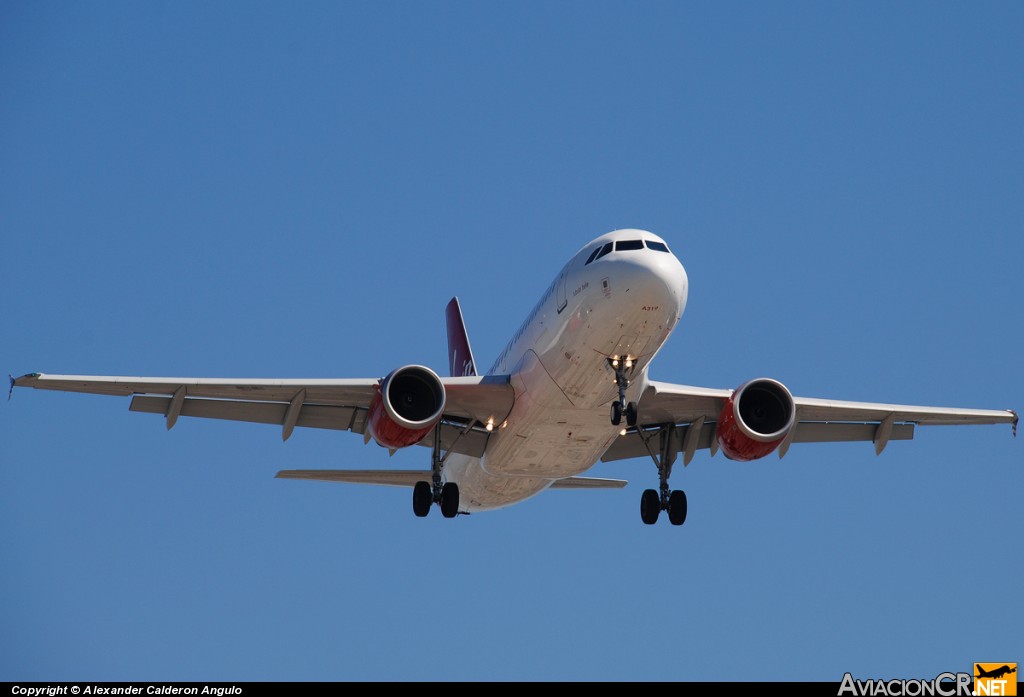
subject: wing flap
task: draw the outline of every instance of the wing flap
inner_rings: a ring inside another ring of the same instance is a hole
[[[285,426],[289,404],[187,398],[181,403],[180,416],[227,420]],[[358,434],[365,433],[367,410],[363,408],[305,404],[301,406],[295,425],[303,427],[351,431]],[[443,450],[475,457],[482,457],[489,434],[481,428],[467,428],[467,423],[444,421],[441,425],[441,446]],[[171,406],[172,398],[136,395],[130,403],[130,411],[166,415]],[[433,434],[429,433],[418,445],[433,447]]]
[[[801,443],[850,442],[874,442],[878,430],[878,424],[870,423],[825,423],[801,421],[796,426],[792,442]],[[912,440],[915,428],[914,423],[901,423],[892,425],[892,432],[887,440]]]
[[[801,421],[795,428],[792,441],[796,443],[806,443],[874,441],[878,428],[878,424],[864,423],[825,423]],[[649,452],[640,433],[631,429],[627,434],[616,439],[601,459],[605,462],[649,456]],[[715,423],[705,423],[697,437],[695,450],[710,449],[715,433]],[[673,453],[682,453],[690,425],[681,425],[674,427],[670,447]],[[914,424],[894,424],[888,440],[913,440]],[[659,453],[660,442],[657,430],[653,429],[644,433],[645,437],[650,438],[650,446],[655,453]]]
[[[180,415],[184,416],[280,425],[284,424],[289,404],[267,402],[249,402],[233,400],[221,400],[188,398],[183,401]],[[296,422],[297,426],[325,429],[346,430],[361,434],[365,429],[366,410],[360,408],[306,404],[302,406]],[[166,415],[172,400],[168,398],[149,396],[134,396],[129,407],[130,411]]]

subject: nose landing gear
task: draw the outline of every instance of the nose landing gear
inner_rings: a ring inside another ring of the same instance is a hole
[[[626,374],[632,373],[635,359],[631,356],[613,356],[607,359],[615,375],[615,381],[618,388],[618,400],[611,403],[611,424],[617,426],[621,424],[623,416],[625,416],[627,426],[631,427],[637,424],[637,408],[634,402],[626,402],[626,390],[630,384]]]

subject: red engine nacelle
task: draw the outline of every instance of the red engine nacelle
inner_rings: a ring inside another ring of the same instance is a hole
[[[794,426],[796,409],[792,395],[782,383],[768,378],[761,378],[747,382],[735,390],[724,406],[718,420],[717,431],[718,444],[725,455],[732,460],[747,461],[763,457],[774,451]]]
[[[396,369],[382,380],[369,406],[366,429],[379,445],[389,448],[403,448],[417,443],[429,433],[442,417],[446,400],[445,389],[439,377],[431,369],[421,366],[411,365]]]

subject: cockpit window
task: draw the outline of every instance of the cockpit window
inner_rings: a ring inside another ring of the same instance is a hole
[[[593,250],[584,265],[588,265],[597,260],[614,251],[627,251],[640,250],[644,249],[645,244],[645,240],[621,240],[616,242],[609,242],[600,247]],[[646,243],[647,248],[657,251],[669,253],[669,250],[664,243],[655,241],[647,240]]]

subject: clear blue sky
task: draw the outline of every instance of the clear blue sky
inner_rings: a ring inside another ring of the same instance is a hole
[[[362,3],[16,2],[0,4],[0,355],[6,372],[243,377],[378,377],[409,361],[445,370],[444,304],[460,296],[478,362],[488,366],[567,258],[593,237],[619,227],[645,227],[666,238],[687,269],[692,288],[685,318],[651,368],[654,379],[726,388],[762,374],[781,379],[796,395],[943,406],[1023,409],[1021,289],[1024,254],[1024,5],[1017,3],[366,2]],[[740,464],[702,453],[672,481],[689,493],[690,517],[684,528],[640,523],[639,493],[657,482],[653,463],[639,460],[597,465],[593,474],[629,478],[626,490],[549,492],[508,510],[455,519],[413,517],[408,490],[274,480],[278,468],[425,467],[429,452],[415,447],[394,455],[349,433],[298,430],[287,444],[271,426],[184,419],[169,433],[159,417],[128,412],[127,399],[19,390],[0,410],[0,680],[719,680],[929,677],[982,661],[1024,661],[1021,541],[1024,444],[1005,427],[927,428],[876,457],[870,444],[795,445],[787,457]]]

